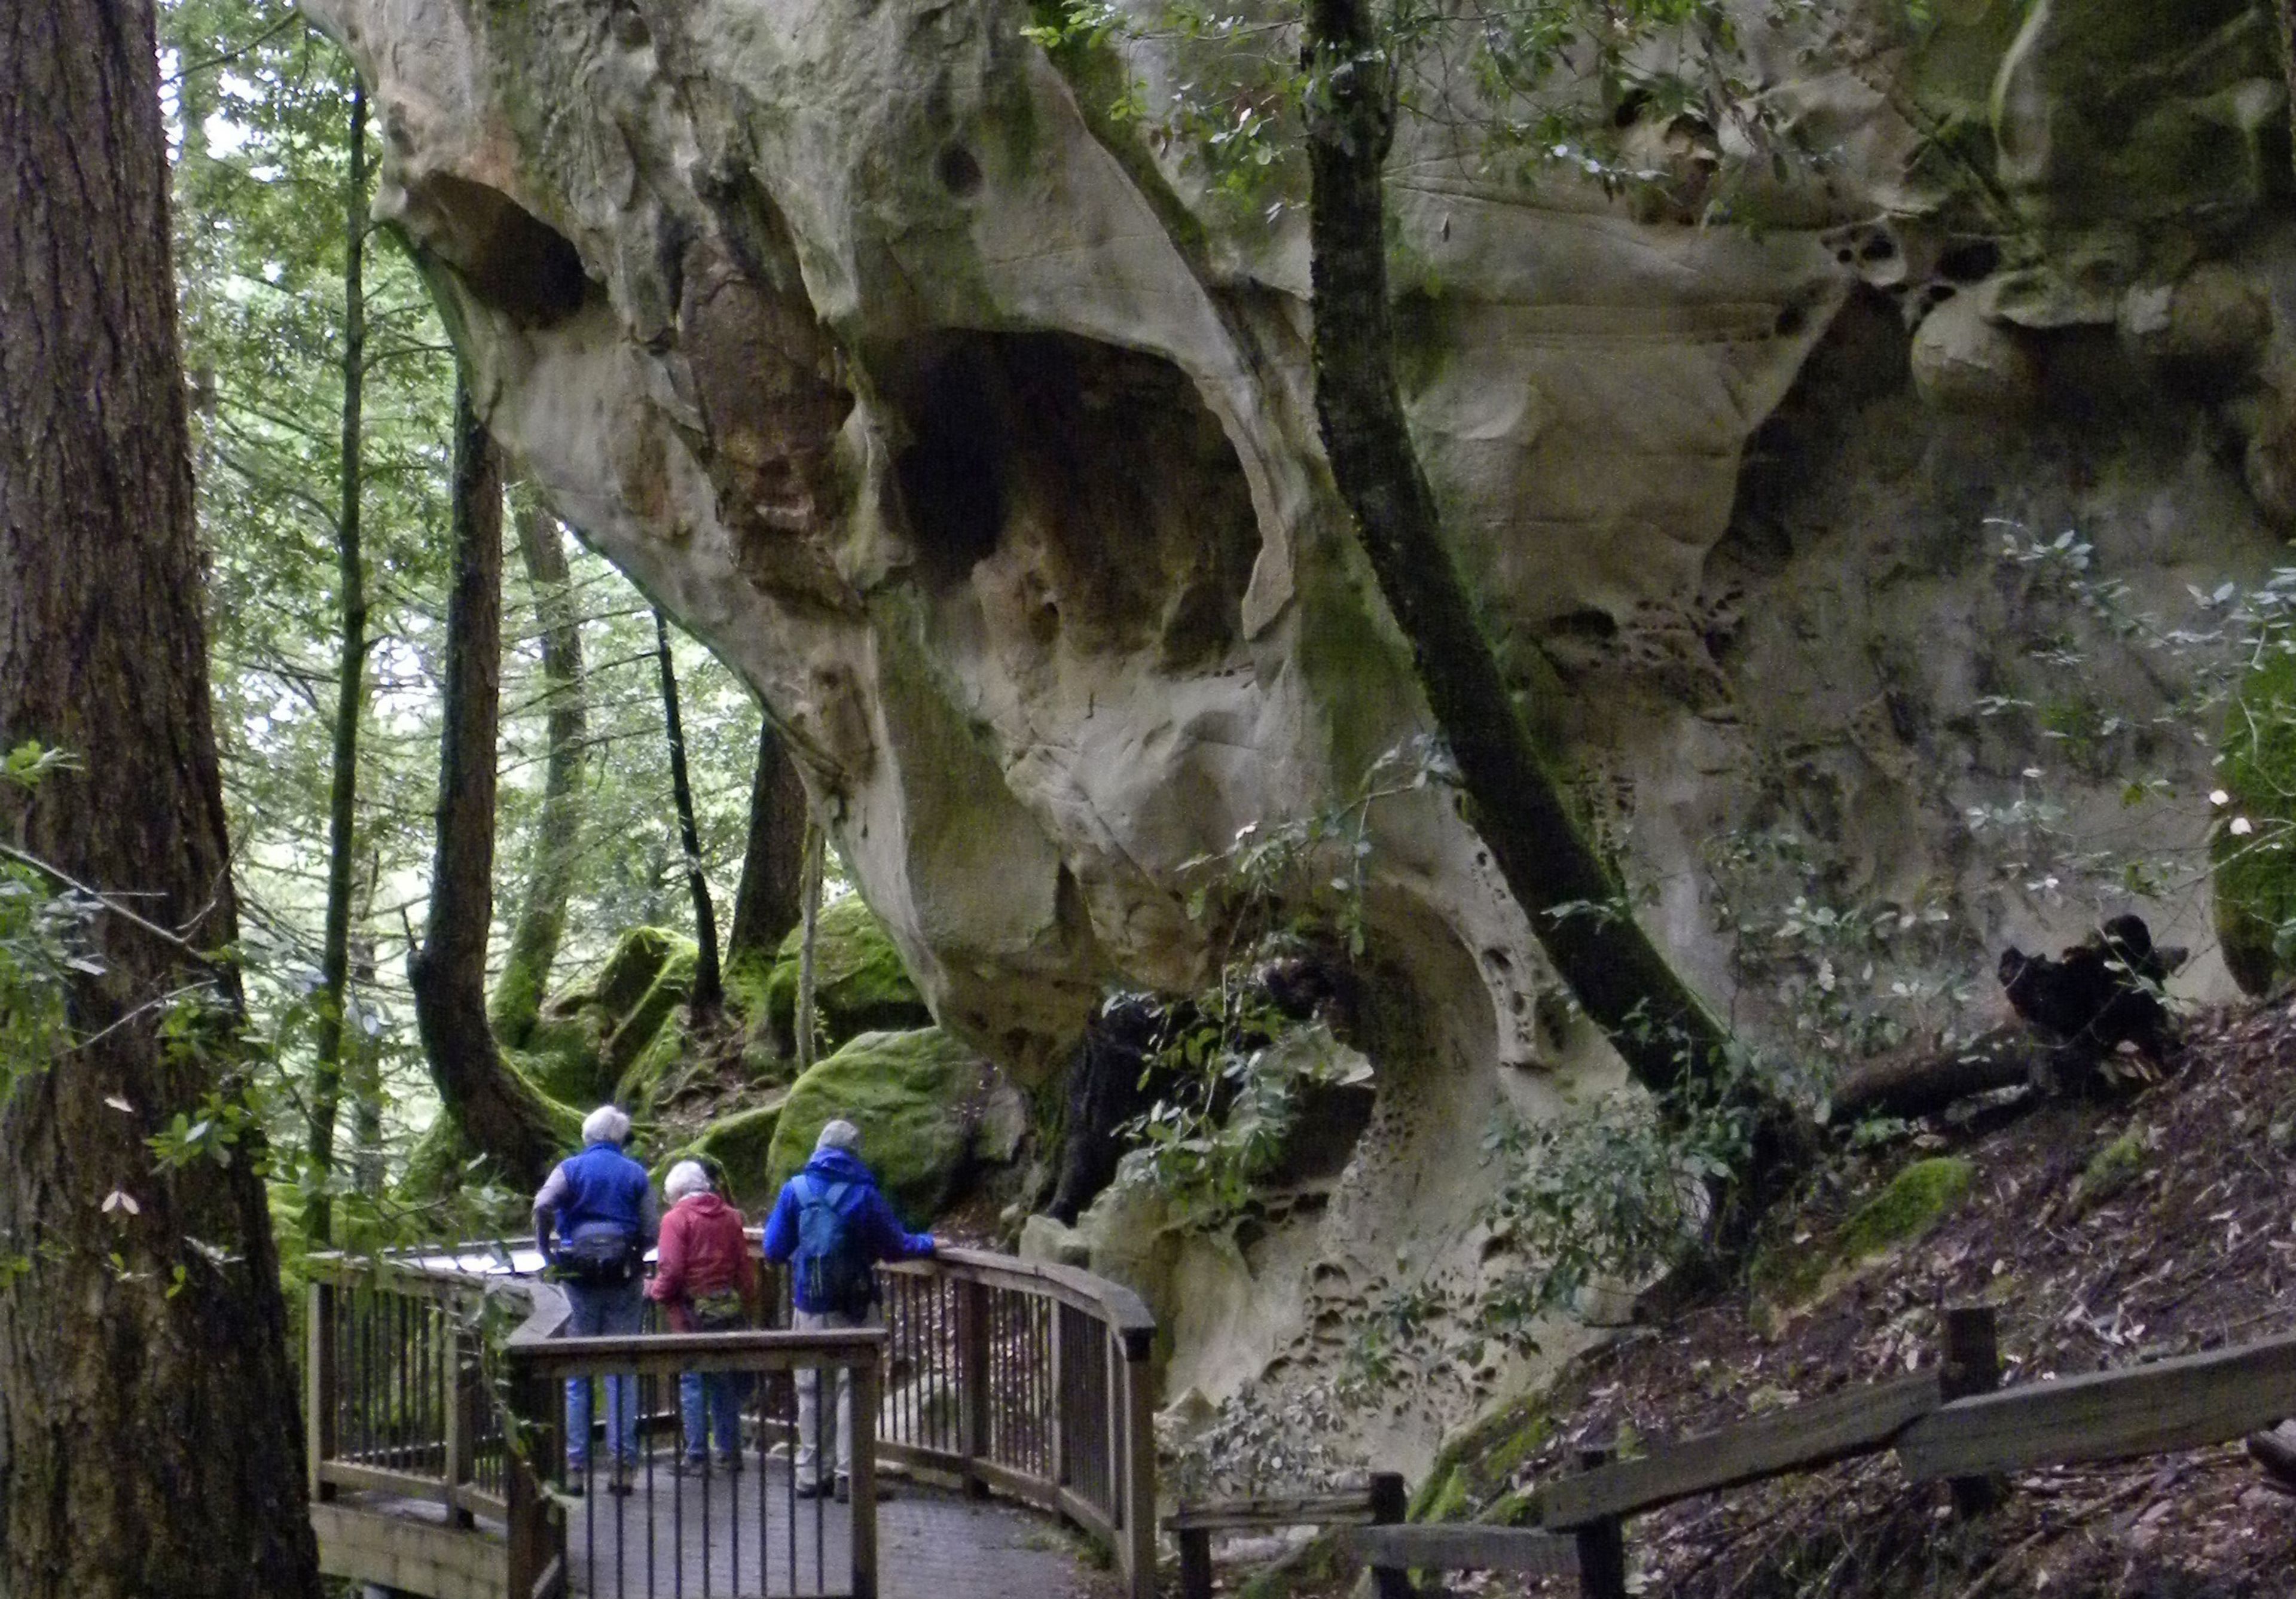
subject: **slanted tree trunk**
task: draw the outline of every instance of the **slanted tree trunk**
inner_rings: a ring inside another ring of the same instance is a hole
[[[332,1199],[328,1186],[333,1170],[336,1126],[343,1083],[352,913],[358,730],[365,708],[366,605],[361,544],[362,415],[365,333],[363,299],[363,255],[367,229],[366,103],[363,86],[354,79],[350,106],[345,211],[345,312],[337,550],[340,616],[338,694],[332,740],[329,825],[329,858],[322,949],[322,981],[315,1078],[309,1101],[307,1147],[310,1187],[305,1215],[306,1242],[317,1250],[332,1241]]]
[[[676,808],[685,873],[693,903],[698,947],[695,976],[688,999],[689,1013],[699,1017],[714,1013],[723,1005],[723,988],[713,906],[706,880],[688,770],[673,657],[666,619],[659,607],[653,610],[660,684]]]
[[[220,958],[237,931],[209,693],[150,0],[45,0],[0,7],[0,745],[34,739],[78,760],[32,792],[0,791],[0,840],[107,897],[85,930],[100,972],[75,973],[62,994],[69,1046],[50,1058],[0,1059],[0,1591],[15,1599],[317,1599],[321,1587],[308,1510],[298,1396],[261,1168],[261,1125],[246,1126],[228,1164],[203,1152],[163,1163],[148,1143],[180,1116],[200,1120],[210,1095],[239,1106],[237,975]]]
[[[816,1046],[816,944],[824,873],[825,839],[817,819],[808,817],[803,847],[801,890],[801,940],[794,1013],[792,1053],[800,1074],[813,1064]]]
[[[750,808],[748,839],[724,961],[729,969],[749,962],[771,964],[788,931],[801,921],[805,840],[810,813],[803,785],[769,718],[762,722]]]
[[[547,751],[543,797],[524,897],[512,931],[509,950],[494,989],[491,1021],[501,1044],[523,1048],[535,1026],[562,936],[578,856],[583,806],[586,701],[579,622],[564,547],[557,521],[537,508],[527,508],[514,518],[520,547],[536,605],[545,689]]]
[[[417,1021],[430,1070],[444,1105],[474,1147],[496,1161],[508,1182],[537,1188],[566,1149],[544,1099],[502,1058],[486,1014],[486,959],[491,919],[499,687],[502,488],[495,449],[463,384],[457,381],[453,497],[453,584],[449,597],[437,839],[424,936],[407,963]]]
[[[1314,389],[1326,454],[1381,590],[1407,642],[1431,710],[1456,762],[1477,829],[1562,977],[1644,1085],[1658,1092],[1719,1062],[1727,1036],[1643,932],[1624,903],[1620,888],[1575,826],[1512,698],[1442,537],[1439,513],[1411,442],[1395,372],[1386,266],[1382,171],[1394,128],[1395,88],[1370,0],[1310,0],[1303,50],[1315,81],[1308,94]]]

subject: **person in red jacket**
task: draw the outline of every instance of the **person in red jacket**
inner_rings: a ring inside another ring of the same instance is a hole
[[[673,1167],[663,1188],[671,1207],[660,1222],[657,1271],[645,1288],[646,1296],[664,1306],[673,1332],[725,1331],[751,1325],[758,1295],[758,1272],[740,1213],[714,1193],[707,1169],[691,1160]],[[698,1475],[705,1471],[711,1435],[715,1435],[721,1468],[729,1472],[742,1470],[738,1374],[688,1372],[680,1376],[680,1392],[685,1446],[681,1472]]]

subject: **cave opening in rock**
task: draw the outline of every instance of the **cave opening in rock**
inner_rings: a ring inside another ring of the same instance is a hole
[[[907,425],[895,470],[921,575],[938,590],[968,580],[982,561],[1002,552],[1025,577],[1047,627],[1065,634],[1078,649],[1126,652],[1152,646],[1165,667],[1193,667],[1218,658],[1240,636],[1242,600],[1259,545],[1249,485],[1233,445],[1185,373],[1164,358],[1067,334],[970,332],[938,335],[898,355],[885,389]]]
[[[498,190],[446,173],[424,180],[420,198],[439,217],[425,242],[454,268],[477,299],[525,329],[546,328],[561,324],[579,310],[592,288],[578,250],[565,236]]]

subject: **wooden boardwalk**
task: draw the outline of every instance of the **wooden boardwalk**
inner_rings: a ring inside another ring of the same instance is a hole
[[[761,1472],[751,1469],[736,1478],[679,1479],[660,1467],[628,1496],[587,1496],[569,1515],[566,1546],[574,1591],[604,1599],[797,1599],[844,1592],[849,1563],[849,1508],[829,1500],[795,1501],[790,1497],[786,1465],[775,1459]],[[1040,1514],[1006,1504],[881,1478],[894,1496],[878,1509],[879,1578],[882,1599],[1111,1599],[1121,1588],[1111,1574],[1082,1560],[1082,1542]]]

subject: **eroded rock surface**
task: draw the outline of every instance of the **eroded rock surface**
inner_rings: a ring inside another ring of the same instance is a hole
[[[430,263],[491,427],[563,515],[750,682],[782,725],[854,871],[944,1025],[1028,1081],[1050,1080],[1106,982],[1180,988],[1201,976],[1209,934],[1187,916],[1178,868],[1258,821],[1301,816],[1357,792],[1376,758],[1426,729],[1401,644],[1350,553],[1308,404],[1304,222],[1225,209],[1181,163],[1118,132],[1022,33],[1023,5],[870,0],[310,0],[362,64],[388,135],[379,206]],[[1792,834],[1844,903],[1942,906],[1970,950],[2005,931],[2039,942],[2093,914],[2046,870],[2009,871],[1980,824],[2048,776],[2070,827],[2197,846],[2205,807],[2181,789],[2116,822],[2130,761],[2191,778],[2206,750],[2144,719],[2176,694],[2173,666],[2108,637],[2085,678],[2093,703],[2056,716],[2031,648],[2079,620],[2000,554],[2002,517],[2044,538],[2076,526],[2136,606],[2187,607],[2186,587],[2260,572],[2296,504],[2287,133],[2268,12],[2231,0],[1952,0],[1918,36],[1879,4],[1823,37],[1757,39],[1760,80],[1822,162],[1738,193],[1753,228],[1704,225],[1694,207],[1490,179],[1431,124],[1408,127],[1392,166],[1397,283],[1414,428],[1505,660],[1650,903],[1651,926],[1740,1021],[1785,1034],[1788,996],[1749,985],[1713,857],[1749,831]],[[1493,1118],[1540,1114],[1611,1067],[1541,996],[1536,946],[1449,798],[1433,787],[1374,807],[1370,926],[1390,1017],[1373,1119],[1341,1177],[1296,1196],[1254,1234],[1158,1265],[1186,1304],[1175,1373],[1217,1394],[1391,1278],[1399,1255],[1472,1270]],[[1742,154],[1695,127],[1636,128],[1684,183]],[[2151,910],[2164,939],[2208,943],[2194,889]],[[1129,62],[1156,94],[1177,63],[1149,50]],[[1425,1442],[1433,1421],[1400,1414],[1394,1447]]]

